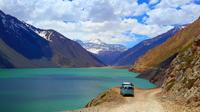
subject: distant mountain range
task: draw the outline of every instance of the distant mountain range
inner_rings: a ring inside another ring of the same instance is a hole
[[[117,66],[129,66],[151,49],[161,44],[167,40],[179,31],[182,27],[183,26],[177,26],[172,29],[168,31],[167,32],[153,38],[145,40],[136,45],[131,48],[127,49],[125,46],[118,44],[107,44],[98,39],[96,40],[91,40],[84,42],[80,40],[76,40],[79,44],[89,51],[93,53],[96,57],[106,64],[108,65]]]
[[[151,49],[161,44],[171,37],[178,32],[181,28],[182,27],[176,27],[172,29],[167,32],[153,38],[146,40],[143,41],[131,48],[125,51],[118,56],[113,63],[113,65],[118,66],[128,66],[135,62],[138,58],[142,56]]]
[[[80,40],[76,40],[76,42],[77,42],[87,50],[92,53],[99,59],[104,63],[108,65],[111,65],[116,57],[117,57],[123,52],[128,49],[123,45],[119,44],[108,44],[104,42],[103,42],[99,39],[92,39],[94,40],[84,41],[84,42]]]
[[[76,42],[69,39],[65,37],[61,34],[53,30],[43,30],[27,24],[10,15],[7,15],[1,11],[0,12],[0,67],[15,67],[19,68],[30,67],[82,67],[97,66],[101,66],[105,65],[103,64],[95,57],[90,53],[83,48]]]
[[[122,52],[128,49],[124,46],[120,44],[108,44],[104,42],[103,42],[99,39],[94,39],[92,40],[84,41],[84,42],[80,40],[76,40],[76,42],[77,42],[81,45],[86,49],[92,53],[97,54],[101,53],[102,52],[108,51],[115,52],[117,51]]]

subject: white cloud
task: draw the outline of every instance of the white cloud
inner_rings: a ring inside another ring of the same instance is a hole
[[[58,0],[0,0],[0,4],[4,4],[5,5],[0,5],[1,6],[0,9],[7,13],[17,17],[20,19],[25,20],[47,20],[45,19],[52,20],[58,19],[67,20],[77,20],[82,19],[82,17],[84,14],[85,13],[81,11],[81,8],[74,6],[78,4],[77,3],[68,1]]]
[[[7,13],[17,17],[21,20],[27,21],[32,24],[40,28],[49,29],[54,29],[58,31],[66,36],[71,39],[78,39],[87,40],[95,38],[100,39],[105,42],[110,43],[125,43],[129,41],[133,42],[136,41],[133,35],[125,35],[122,33],[129,31],[133,34],[145,35],[150,37],[154,37],[160,34],[165,32],[171,28],[173,24],[185,24],[191,22],[197,18],[200,14],[200,6],[191,2],[194,0],[150,0],[149,3],[138,4],[136,0],[75,0],[71,1],[67,0],[0,0],[0,9]],[[147,13],[148,17],[141,18],[145,21],[145,23],[141,23],[133,17],[140,16]],[[148,4],[153,5],[153,10],[149,8]],[[123,19],[127,17],[132,19]]]
[[[185,5],[184,5],[180,7],[180,9],[169,7],[165,8],[167,7],[161,7],[155,8],[155,9],[148,12],[147,13],[149,16],[150,17],[146,19],[146,23],[151,24],[168,25],[181,24],[185,24],[189,23],[193,21],[199,17],[200,15],[200,6],[193,3]]]
[[[139,16],[139,15],[143,14],[149,10],[148,5],[143,3],[144,4],[139,5],[136,9],[131,9],[134,10],[135,10],[133,15],[135,16]]]
[[[114,14],[114,10],[113,8],[110,4],[110,3],[103,1],[104,2],[100,1],[96,1],[95,3],[94,1],[94,4],[91,8],[89,12],[89,18],[93,21],[101,22],[104,21],[109,21],[116,20],[119,18]]]
[[[195,0],[161,0],[161,2],[156,6],[159,7],[166,8],[171,7],[176,8],[177,7],[181,7],[181,6],[189,4],[193,2]]]
[[[146,3],[140,4],[138,4],[136,0],[123,0],[123,3],[122,0],[110,0],[110,4],[111,4],[113,8],[114,6],[114,12],[116,15],[123,16],[128,16],[132,15],[133,16],[137,16],[141,15],[147,11],[149,10],[148,5]]]
[[[159,0],[150,0],[149,3],[149,4],[153,5],[151,4],[155,4],[159,2]]]
[[[168,26],[156,25],[157,24],[151,25],[147,25],[136,22],[138,21],[133,19],[129,19],[127,20],[126,20],[128,24],[130,24],[132,27],[131,32],[137,34],[144,35],[148,35],[150,37],[154,37],[167,31],[172,28],[172,26]]]

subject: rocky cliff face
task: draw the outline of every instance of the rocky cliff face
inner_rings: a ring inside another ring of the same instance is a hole
[[[165,77],[165,73],[166,69],[170,66],[170,64],[174,58],[175,58],[177,54],[176,54],[172,56],[157,66],[156,68],[147,70],[139,75],[139,76],[136,77],[138,78],[142,78],[146,79],[155,84],[159,87],[162,85]]]
[[[200,35],[195,39],[193,43],[186,51],[179,53],[175,59],[172,62],[169,67],[165,72],[165,80],[163,86],[163,93],[166,94],[173,99],[180,101],[185,104],[193,106],[200,106]]]

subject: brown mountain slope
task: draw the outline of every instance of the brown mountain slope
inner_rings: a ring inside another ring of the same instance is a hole
[[[133,68],[131,68],[131,70],[139,72],[143,72],[149,69],[153,69],[162,62],[169,58],[170,57],[183,50],[187,48],[191,44],[195,37],[197,37],[200,33],[200,18],[199,18],[191,24],[181,30],[171,38],[169,39],[164,43],[154,48],[148,52],[137,61],[133,66]]]

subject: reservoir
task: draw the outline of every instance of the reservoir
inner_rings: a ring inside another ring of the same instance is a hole
[[[134,78],[138,75],[137,73],[129,72],[125,69],[100,68],[38,68],[36,69],[0,69],[0,112],[54,112],[68,110],[78,109],[83,107],[92,99],[100,93],[111,87],[119,86],[124,81],[129,81],[133,83],[135,87],[144,88],[153,88],[156,86],[145,79]]]

